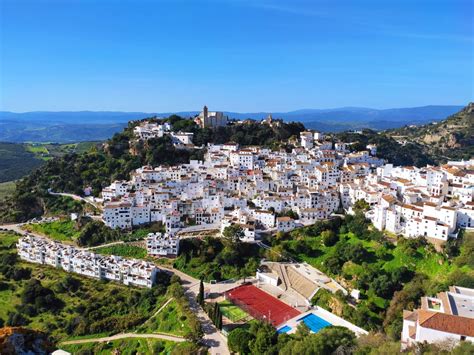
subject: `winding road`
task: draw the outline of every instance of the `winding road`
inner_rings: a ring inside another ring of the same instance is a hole
[[[83,201],[91,205],[100,211],[102,211],[102,206],[98,204],[97,205],[94,201],[93,202],[91,197],[87,198],[77,195],[69,193],[59,193],[48,190],[48,193],[52,195],[59,196],[63,196],[72,198],[74,200],[79,201]]]

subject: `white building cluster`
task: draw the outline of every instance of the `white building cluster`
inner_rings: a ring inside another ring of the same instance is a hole
[[[179,229],[191,225],[215,225],[222,230],[227,226],[237,223],[243,227],[246,241],[254,241],[262,232],[289,231],[300,225],[311,224],[318,220],[329,218],[340,206],[349,211],[356,200],[364,200],[371,206],[367,215],[377,228],[410,237],[424,236],[432,240],[445,241],[451,236],[455,236],[458,228],[474,228],[474,160],[467,162],[451,162],[439,167],[395,167],[376,157],[377,149],[376,145],[368,145],[366,151],[350,152],[350,143],[328,141],[323,133],[306,131],[301,133],[301,145],[289,152],[283,150],[277,151],[255,146],[241,148],[236,142],[218,145],[208,144],[204,161],[192,161],[188,164],[170,167],[161,166],[153,168],[146,166],[136,170],[129,181],[116,181],[102,191],[105,203],[103,218],[106,224],[113,228],[128,228],[145,223],[162,222],[170,233],[176,233]],[[296,221],[284,215],[291,209],[300,217]]]
[[[155,123],[147,121],[143,121],[138,125],[134,128],[134,134],[137,139],[146,140],[153,138],[160,138],[167,134],[170,137],[173,143],[177,147],[188,147],[193,145],[193,138],[194,134],[191,132],[172,132],[170,123],[164,122],[163,124]]]
[[[410,166],[396,167],[390,164],[377,168],[375,172],[357,178],[350,182],[341,183],[339,187],[343,207],[348,210],[358,200],[365,200],[371,208],[367,214],[377,229],[384,230],[409,237],[425,236],[432,241],[445,241],[450,237],[455,237],[458,228],[474,228],[474,160],[469,162],[450,162],[439,167],[429,166],[422,168],[418,168]]]
[[[134,133],[136,137],[143,140],[147,140],[153,138],[159,138],[163,137],[166,133],[171,132],[171,126],[168,122],[162,123],[164,124],[155,123],[147,121],[143,121],[138,125],[134,129]]]
[[[351,183],[356,179],[368,175],[373,168],[383,165],[383,161],[366,152],[354,154],[349,153],[339,144],[337,149],[319,133],[314,145],[310,148],[297,147],[291,152],[272,150],[260,147],[250,147],[240,148],[238,144],[232,143],[218,145],[208,144],[204,161],[192,161],[188,164],[170,167],[160,166],[154,168],[146,166],[136,170],[129,181],[117,181],[103,190],[104,206],[103,220],[111,228],[128,228],[145,223],[162,222],[170,233],[176,233],[179,229],[191,225],[215,225],[217,229],[236,223],[243,227],[246,241],[254,241],[262,232],[275,231],[289,231],[300,225],[309,224],[328,217],[340,207],[339,186],[342,182]],[[289,210],[298,213],[299,221],[283,215]]]
[[[61,268],[66,271],[99,279],[110,280],[123,283],[126,285],[131,285],[151,288],[155,283],[158,270],[154,265],[145,261],[133,259],[125,259],[118,256],[104,256],[46,239],[30,236],[26,236],[19,239],[17,243],[17,248],[20,258],[29,262],[50,265],[54,267]]]

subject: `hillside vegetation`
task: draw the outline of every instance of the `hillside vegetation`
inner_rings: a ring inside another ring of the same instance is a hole
[[[408,126],[387,132],[392,137],[400,141],[405,141],[418,144],[422,147],[423,153],[432,157],[438,162],[449,160],[471,159],[474,155],[474,103],[469,103],[464,109],[442,121],[421,126]]]
[[[328,309],[367,330],[382,331],[396,339],[401,335],[402,309],[412,309],[417,306],[421,296],[438,292],[454,284],[467,287],[474,287],[473,257],[474,233],[466,233],[446,245],[444,253],[438,253],[424,238],[409,239],[401,238],[395,243],[381,232],[374,229],[362,213],[358,212],[353,216],[349,215],[342,219],[337,218],[329,221],[320,221],[311,226],[298,229],[271,240],[272,248],[267,254],[267,258],[279,260],[283,254],[301,262],[306,262],[331,276],[348,288],[361,290],[360,300],[355,308],[347,305],[347,298],[341,294],[334,295],[324,291],[317,293],[313,303]]]
[[[73,336],[79,336],[131,330],[146,321],[163,303],[169,284],[169,277],[160,273],[159,285],[151,289],[145,289],[130,287],[114,282],[104,282],[68,273],[56,268],[28,263],[19,259],[14,246],[19,236],[9,233],[0,232],[0,326],[4,324],[10,326],[26,326],[46,332],[55,340],[63,339]]]

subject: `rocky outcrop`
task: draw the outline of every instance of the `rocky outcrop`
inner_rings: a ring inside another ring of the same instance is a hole
[[[21,327],[4,327],[0,329],[0,354],[20,354],[18,355],[49,354],[56,349],[54,344],[49,341],[45,333]]]

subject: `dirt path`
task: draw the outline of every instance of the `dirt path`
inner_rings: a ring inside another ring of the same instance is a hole
[[[80,339],[75,340],[65,341],[60,344],[67,345],[80,344],[92,342],[108,342],[116,340],[124,339],[129,338],[151,338],[160,339],[177,342],[184,342],[187,340],[181,337],[170,335],[153,333],[151,334],[122,333],[107,337],[96,338]]]

